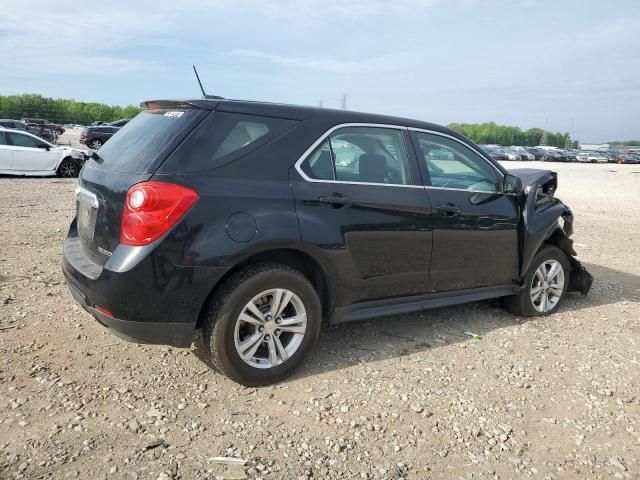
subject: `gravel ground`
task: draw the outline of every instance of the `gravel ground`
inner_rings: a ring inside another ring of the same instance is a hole
[[[527,321],[507,314],[490,301],[324,329],[314,355],[292,380],[269,388],[244,388],[209,370],[199,358],[201,348],[186,350],[126,343],[112,336],[77,305],[66,289],[60,267],[62,241],[74,211],[72,180],[0,178],[0,478],[123,478],[158,479],[181,478],[373,478],[519,478],[562,479],[585,478],[640,478],[640,364],[640,165],[552,164],[559,173],[559,196],[571,206],[576,217],[574,238],[579,256],[596,278],[590,296],[571,295],[557,314]],[[246,459],[245,467],[223,463],[216,456]],[[470,339],[464,331],[479,333],[482,339]],[[531,162],[525,166],[551,167]]]
[[[89,148],[79,142],[81,133],[83,129],[79,128],[74,128],[72,129],[66,129],[64,133],[58,137],[57,143],[58,145],[69,146],[76,148],[87,150]]]

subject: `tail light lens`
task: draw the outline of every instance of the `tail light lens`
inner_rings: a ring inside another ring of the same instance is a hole
[[[150,181],[137,184],[131,187],[127,194],[123,210],[120,234],[120,243],[126,245],[142,246],[157,240],[182,218],[198,199],[198,194],[193,190],[183,186],[165,182]]]

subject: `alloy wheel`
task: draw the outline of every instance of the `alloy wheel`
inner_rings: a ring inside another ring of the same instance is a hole
[[[564,291],[565,277],[564,270],[561,263],[556,260],[547,260],[541,264],[535,272],[532,281],[530,289],[530,296],[533,307],[540,313],[547,313],[554,309],[558,303]]]
[[[101,148],[102,144],[103,143],[99,140],[93,140],[90,145],[91,148],[95,150]]]
[[[71,162],[66,162],[61,165],[60,170],[60,174],[62,177],[69,178],[77,177],[79,172],[79,168],[75,163]]]
[[[286,289],[271,289],[257,295],[245,305],[236,321],[234,335],[234,342],[237,353],[244,362],[253,367],[263,369],[273,368],[286,362],[298,349],[302,343],[305,335],[307,324],[307,314],[303,303],[296,294]]]

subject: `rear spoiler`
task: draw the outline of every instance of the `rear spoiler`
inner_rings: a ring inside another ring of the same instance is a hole
[[[185,100],[153,100],[145,101],[140,103],[140,108],[147,110],[170,109],[195,109],[214,110],[220,102],[220,98],[212,98],[210,97],[205,99]]]

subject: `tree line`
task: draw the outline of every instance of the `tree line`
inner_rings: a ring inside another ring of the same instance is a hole
[[[79,102],[69,99],[54,99],[35,94],[0,96],[0,118],[20,119],[25,118],[43,118],[55,123],[63,124],[68,123],[87,125],[95,121],[101,121],[108,122],[135,116],[141,109],[131,104],[125,107],[108,105],[95,102]],[[499,125],[494,122],[477,124],[453,123],[448,126],[479,144],[519,145],[526,146],[535,146],[543,143],[544,130],[539,128],[533,128],[526,130],[511,126]],[[547,132],[545,142],[549,146],[565,147],[570,139],[569,133]],[[629,141],[627,142],[610,142],[619,145],[640,146],[640,141]]]
[[[139,107],[131,105],[124,107],[107,105],[102,103],[88,102],[79,102],[68,99],[54,99],[35,94],[0,96],[0,118],[16,119],[29,118],[40,118],[61,124],[75,124],[88,125],[95,121],[109,122],[134,116],[140,111]]]
[[[628,141],[617,141],[607,142],[612,146],[618,147],[622,146],[635,147],[640,147],[640,140],[630,140]]]
[[[489,144],[529,146],[534,146],[541,145],[543,141],[544,130],[539,128],[532,128],[524,131],[517,127],[499,125],[493,122],[478,124],[463,124],[455,123],[448,125],[448,127],[461,133],[475,142],[479,144]],[[546,145],[564,148],[570,140],[570,133],[555,133],[546,131]]]

